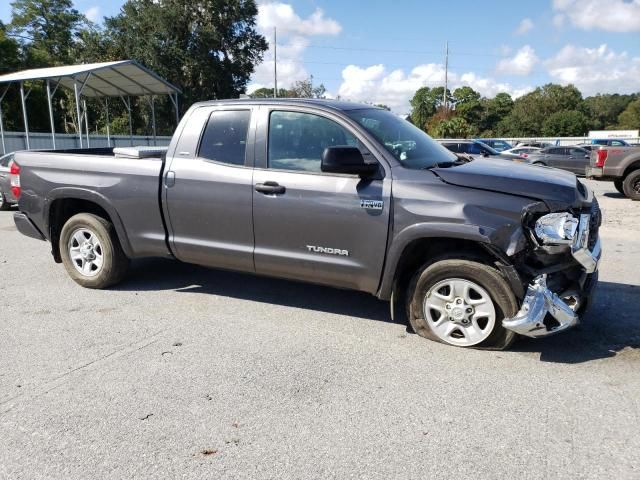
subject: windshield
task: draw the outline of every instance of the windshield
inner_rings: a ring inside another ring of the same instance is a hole
[[[363,127],[381,143],[404,167],[412,169],[424,169],[439,166],[449,166],[458,160],[456,156],[434,140],[430,136],[407,121],[400,118],[387,110],[377,109],[348,110],[345,113]]]
[[[500,152],[498,151],[494,148],[482,142],[479,142],[482,146],[486,153],[487,153],[490,155],[500,155]]]

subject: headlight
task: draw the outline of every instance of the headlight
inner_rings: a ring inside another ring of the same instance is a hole
[[[543,216],[536,221],[535,226],[535,232],[537,237],[545,244],[571,244],[578,228],[579,220],[569,213],[552,213]]]

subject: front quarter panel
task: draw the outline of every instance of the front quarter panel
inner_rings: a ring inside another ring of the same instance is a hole
[[[508,256],[514,255],[526,246],[526,239],[522,227],[522,216],[527,207],[538,202],[529,198],[451,185],[444,182],[430,171],[411,171],[402,173],[394,177],[393,190],[393,230],[382,283],[378,296],[388,298],[390,294],[397,265],[406,247],[415,240],[427,238],[448,238],[474,241],[491,245]]]

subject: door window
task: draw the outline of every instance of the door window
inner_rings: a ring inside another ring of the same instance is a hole
[[[270,113],[268,148],[268,167],[274,169],[314,172],[321,172],[321,158],[325,148],[332,146],[358,146],[358,141],[351,133],[337,123],[322,116],[307,113],[280,111],[274,111]]]
[[[251,112],[248,110],[230,110],[228,111],[214,111],[211,115],[206,126],[199,150],[199,157],[227,164],[240,166],[245,164],[246,146],[246,142]]]

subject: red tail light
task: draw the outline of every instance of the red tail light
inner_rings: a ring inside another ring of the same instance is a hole
[[[524,158],[528,158],[529,155],[525,153],[524,153],[520,155]]]
[[[608,154],[608,150],[606,150],[601,149],[597,151],[597,159],[595,165],[595,166],[600,168],[604,167]]]
[[[20,166],[13,160],[10,165],[10,180],[11,190],[16,199],[20,198],[21,193],[20,174]]]

